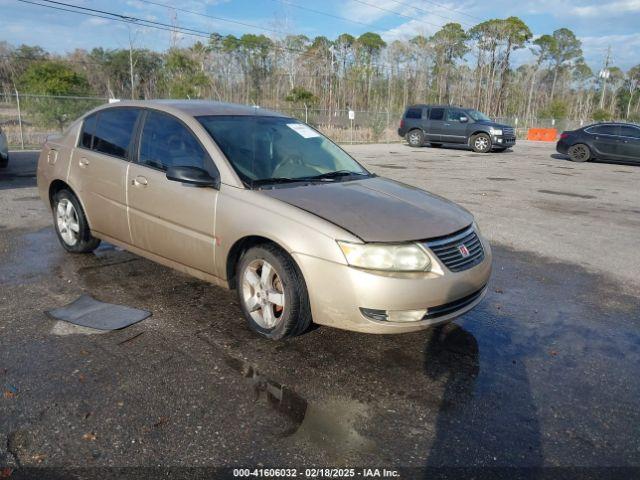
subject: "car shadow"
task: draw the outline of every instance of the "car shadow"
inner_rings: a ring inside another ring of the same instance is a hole
[[[443,144],[438,147],[431,147],[427,142],[422,148],[438,149],[445,150],[455,150],[462,151],[473,152],[472,148],[465,144]],[[489,153],[502,153],[513,152],[512,148],[508,148],[500,152],[493,150]],[[404,143],[405,146],[411,146],[407,143]]]
[[[636,162],[632,162],[619,160],[597,159],[592,159],[587,162],[591,163],[606,164],[616,165],[635,166],[640,166],[640,159]],[[567,155],[557,153],[553,153],[549,157],[558,160],[571,161]]]
[[[479,343],[471,332],[457,324],[451,323],[435,328],[425,347],[425,374],[429,381],[444,384],[435,426],[435,436],[426,461],[426,478],[434,478],[434,474],[442,475],[455,474],[457,469],[464,468],[467,476],[478,478],[487,473],[487,467],[516,466],[520,468],[540,467],[543,463],[543,456],[540,426],[527,372],[521,361],[492,358],[498,362],[487,365],[486,361],[481,375],[481,354]]]

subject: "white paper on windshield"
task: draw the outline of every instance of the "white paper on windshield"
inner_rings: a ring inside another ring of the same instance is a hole
[[[316,131],[306,125],[299,123],[291,123],[286,125],[304,138],[312,138],[321,136]]]

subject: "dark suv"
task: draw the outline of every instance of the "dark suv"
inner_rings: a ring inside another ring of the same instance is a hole
[[[513,127],[496,123],[479,111],[460,107],[432,105],[414,105],[407,108],[401,121],[398,133],[401,137],[405,137],[410,146],[419,147],[427,143],[434,147],[440,147],[443,143],[452,144],[465,144],[471,147],[475,152],[484,153],[492,150],[503,151],[515,145],[516,141],[515,131]]]

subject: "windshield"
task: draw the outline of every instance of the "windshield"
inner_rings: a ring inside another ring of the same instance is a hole
[[[197,118],[216,142],[243,181],[251,185],[291,181],[313,180],[332,181],[349,179],[355,176],[369,175],[370,174],[345,152],[332,142],[307,125],[290,118],[259,116],[205,116]]]
[[[468,110],[467,112],[470,117],[475,121],[491,121],[491,120],[488,116],[481,112],[476,110]]]

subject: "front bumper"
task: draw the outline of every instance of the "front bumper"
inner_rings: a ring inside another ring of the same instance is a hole
[[[484,295],[491,272],[492,256],[489,244],[482,239],[485,256],[482,262],[467,270],[455,273],[449,270],[433,255],[433,272],[380,274],[302,254],[292,254],[303,274],[308,290],[314,322],[320,324],[353,331],[382,334],[411,332],[425,329],[437,324],[448,322],[471,309],[480,302]],[[395,322],[383,320],[375,320],[363,314],[362,308],[369,310],[400,311],[427,310],[428,314],[419,321]]]
[[[511,147],[515,145],[516,143],[516,137],[514,136],[492,136],[492,142],[493,146],[500,147]]]

